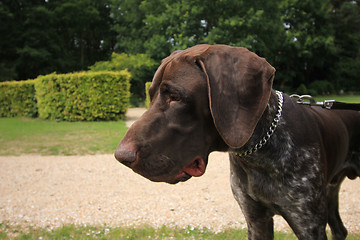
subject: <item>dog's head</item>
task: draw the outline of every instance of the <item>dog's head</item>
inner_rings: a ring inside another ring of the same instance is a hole
[[[192,176],[200,176],[204,174],[207,163],[209,153],[216,150],[225,151],[229,148],[240,148],[249,140],[269,100],[275,69],[262,58],[244,48],[221,45],[198,45],[183,51],[177,51],[165,58],[155,74],[149,91],[151,102],[149,109],[144,114],[128,131],[115,152],[116,159],[131,168],[136,172],[153,181],[161,181],[171,183],[188,180]]]

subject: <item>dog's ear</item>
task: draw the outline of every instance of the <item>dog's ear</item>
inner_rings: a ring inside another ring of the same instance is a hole
[[[214,45],[209,47],[205,52],[198,57],[197,61],[202,66],[203,70],[207,76],[209,101],[211,111],[215,125],[219,133],[227,145],[233,148],[240,148],[248,141],[252,134],[269,101],[275,70],[265,59],[260,57],[244,48]]]

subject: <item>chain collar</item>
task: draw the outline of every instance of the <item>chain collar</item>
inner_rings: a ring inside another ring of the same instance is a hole
[[[278,110],[276,115],[272,122],[270,127],[266,134],[260,141],[260,142],[250,149],[242,152],[233,152],[235,155],[241,157],[249,155],[257,151],[263,147],[269,140],[273,134],[277,127],[281,118],[282,112],[283,100],[283,96],[282,92],[278,91],[276,91],[276,94],[278,98]]]

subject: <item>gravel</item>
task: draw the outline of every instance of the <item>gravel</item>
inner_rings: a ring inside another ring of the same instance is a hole
[[[66,224],[120,226],[137,226],[145,224],[156,227],[161,227],[164,223],[168,226],[209,228],[216,232],[230,227],[241,228],[246,228],[245,219],[232,195],[229,182],[229,165],[228,158],[226,153],[215,152],[210,155],[209,164],[206,172],[201,178],[193,178],[186,182],[173,185],[162,183],[154,183],[132,172],[132,170],[118,163],[112,155],[68,156],[41,156],[33,155],[0,157],[0,221],[12,225],[23,225],[53,229]],[[345,180],[340,193],[340,213],[345,225],[350,232],[360,233],[360,182],[359,177],[356,181]],[[275,229],[279,231],[290,231],[285,221],[281,217],[275,216]]]

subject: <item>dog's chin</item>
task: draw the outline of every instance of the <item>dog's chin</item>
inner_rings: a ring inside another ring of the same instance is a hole
[[[176,184],[180,182],[184,182],[190,179],[192,176],[184,172],[181,172],[181,173],[177,175],[174,179],[166,181],[166,183],[172,184]]]
[[[205,172],[207,163],[202,157],[197,156],[186,166],[178,173],[175,175],[167,175],[169,174],[156,176],[157,175],[149,175],[148,172],[144,171],[140,171],[136,166],[132,166],[132,170],[137,173],[150,180],[154,182],[165,182],[171,184],[175,184],[180,182],[184,182],[188,180],[192,177],[198,177],[202,176]]]
[[[192,176],[184,172],[182,172],[174,176],[148,176],[141,174],[139,174],[153,182],[162,182],[170,184],[176,184],[180,182],[184,182],[190,179]]]
[[[195,157],[193,161],[188,165],[178,174],[173,179],[165,182],[172,184],[175,184],[180,182],[184,182],[188,180],[192,177],[198,177],[202,176],[205,172],[206,168],[206,164],[207,165],[205,161],[202,157],[199,156]]]

